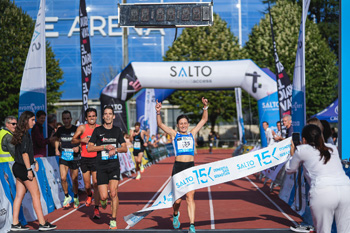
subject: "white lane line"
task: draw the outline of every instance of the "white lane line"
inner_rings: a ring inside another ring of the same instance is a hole
[[[261,190],[258,186],[247,177],[245,177],[247,180],[251,182],[251,184],[252,184],[256,187],[259,192],[265,196],[265,198],[269,200],[283,215],[295,225],[298,225],[294,220],[279,207],[276,203]]]
[[[158,195],[166,185],[167,185],[171,178],[171,175],[165,182],[153,196],[148,202],[142,209],[142,210],[148,207],[149,204],[154,201],[155,197],[158,196]],[[129,229],[130,228],[129,224],[125,229]]]
[[[85,204],[81,205],[76,209],[73,210],[58,218],[51,222],[53,224],[58,221],[73,213],[79,209],[85,206]],[[129,179],[118,185],[121,186],[130,181],[134,179],[133,178],[129,178]]]
[[[211,229],[215,229],[215,222],[214,211],[212,198],[210,186],[209,188],[208,186],[209,205],[210,209],[211,228]]]

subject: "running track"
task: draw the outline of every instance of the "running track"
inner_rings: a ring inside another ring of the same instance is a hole
[[[296,222],[300,222],[301,218],[282,201],[278,197],[278,187],[270,194],[268,184],[264,185],[252,174],[251,176],[230,182],[198,190],[195,195],[196,205],[196,229],[203,233],[207,230],[214,232],[285,232]],[[174,157],[169,157],[145,169],[140,181],[130,178],[125,178],[120,182],[119,189],[120,204],[117,216],[118,229],[129,229],[122,217],[148,206],[153,202],[168,180],[172,170]],[[87,230],[108,230],[110,214],[110,201],[106,210],[101,209],[101,219],[97,220],[92,219],[93,205],[89,207],[84,206],[85,194],[80,194],[80,208],[76,210],[72,208],[57,210],[44,217],[49,221],[57,225],[59,230],[74,230],[74,232],[83,232]],[[144,229],[148,232],[162,231],[167,233],[172,227],[172,209],[164,209],[153,212],[127,232]],[[195,158],[195,165],[212,162],[231,157],[233,150],[223,149],[214,149],[213,154],[209,154],[207,150],[199,150]],[[189,220],[187,214],[187,205],[184,199],[180,208],[181,215],[180,220],[182,230],[187,230],[189,226]],[[28,224],[33,230],[38,228],[38,222],[33,222]],[[178,230],[174,232],[182,232]]]

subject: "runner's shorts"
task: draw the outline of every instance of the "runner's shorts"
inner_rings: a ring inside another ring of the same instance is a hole
[[[15,162],[13,166],[12,167],[12,171],[15,177],[15,178],[19,178],[20,180],[25,181],[29,180],[27,176],[28,176],[28,172],[25,165],[20,164],[16,162]],[[33,172],[33,178],[35,177],[34,170]]]
[[[112,167],[111,165],[113,164],[103,165],[99,165],[97,168],[97,184],[99,185],[108,184],[110,180],[120,180],[120,166],[119,161],[115,163],[114,162]]]
[[[172,175],[172,176],[180,172],[189,168],[194,167],[194,162],[183,162],[175,161],[173,168]]]
[[[82,157],[81,156],[81,160],[80,165],[82,173],[86,173],[87,171],[94,172],[97,170],[97,157],[92,158]]]
[[[140,148],[142,149],[140,149],[135,150],[134,148],[133,153],[133,154],[136,158],[137,157],[139,153],[144,153],[145,148],[143,147]]]
[[[60,158],[59,160],[59,164],[61,164],[67,166],[69,169],[74,170],[79,169],[80,164],[80,160],[77,160],[67,161]]]

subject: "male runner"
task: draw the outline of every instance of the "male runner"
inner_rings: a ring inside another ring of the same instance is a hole
[[[74,208],[79,208],[78,187],[78,176],[80,155],[79,154],[80,149],[78,145],[71,143],[73,136],[77,129],[77,127],[71,124],[72,119],[71,114],[68,110],[62,111],[62,119],[64,126],[59,128],[58,129],[54,136],[56,137],[55,146],[56,155],[60,156],[59,163],[61,178],[61,183],[65,194],[65,198],[63,203],[63,207],[69,207],[71,202],[72,198],[68,193],[68,185],[67,180],[68,168],[71,172],[71,177],[73,182],[74,202]],[[61,145],[61,151],[59,150]]]
[[[118,157],[118,153],[127,153],[127,147],[120,128],[113,126],[113,121],[115,117],[113,108],[110,106],[105,106],[103,113],[104,124],[100,127],[96,127],[92,134],[88,144],[88,152],[97,152],[97,181],[101,203],[103,209],[107,208],[108,188],[109,187],[111,200],[112,216],[109,227],[111,229],[117,229],[116,216],[119,204],[118,193],[117,194],[120,177],[120,165]]]
[[[145,130],[141,130],[140,127],[141,126],[140,122],[136,122],[135,124],[135,128],[134,130],[130,130],[130,140],[133,144],[133,153],[136,165],[136,169],[137,173],[136,180],[140,180],[141,176],[140,172],[142,173],[144,172],[144,168],[142,164],[142,160],[145,148],[146,145],[147,147],[147,139],[144,143],[144,138],[148,138],[146,136],[147,134]]]
[[[92,178],[94,193],[94,199],[95,205],[93,217],[95,219],[100,219],[99,204],[99,194],[98,190],[96,174],[97,152],[87,152],[87,146],[91,136],[94,129],[100,125],[96,125],[97,113],[96,109],[92,108],[88,108],[85,112],[85,116],[87,124],[79,126],[73,137],[72,142],[74,144],[81,143],[81,162],[80,164],[83,175],[83,178],[87,195],[87,198],[85,204],[86,206],[90,206],[92,202],[91,178],[92,175]]]

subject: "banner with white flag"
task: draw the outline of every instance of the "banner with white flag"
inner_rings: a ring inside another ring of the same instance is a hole
[[[235,96],[236,102],[237,118],[238,126],[240,143],[245,144],[246,144],[245,134],[243,118],[242,109],[242,100],[241,95],[242,97],[242,92],[241,88],[235,88]]]
[[[135,225],[154,210],[170,208],[176,200],[180,198],[190,191],[199,189],[223,183],[241,178],[280,164],[285,162],[289,157],[290,152],[291,138],[282,141],[269,147],[258,150],[239,156],[193,167],[176,174],[172,178],[155,201],[151,207],[141,210],[124,217],[124,219],[130,227]]]
[[[150,137],[157,134],[157,128],[156,113],[155,108],[156,104],[155,97],[155,90],[153,89],[147,88],[145,94],[145,120],[147,123],[148,127],[146,127],[150,129]]]
[[[22,79],[20,90],[19,109],[19,115],[25,111],[31,111],[35,113],[40,110],[46,111],[47,107],[46,98],[46,52],[45,29],[45,0],[41,0],[34,31],[28,53],[23,74]],[[46,121],[44,127],[44,137],[47,137],[47,132]]]
[[[304,125],[306,121],[306,110],[305,87],[305,29],[305,23],[307,19],[307,15],[310,3],[310,0],[303,0],[303,7],[301,23],[299,33],[298,45],[297,50],[294,70],[293,81],[292,107],[292,118],[293,130],[296,132],[301,132]]]

